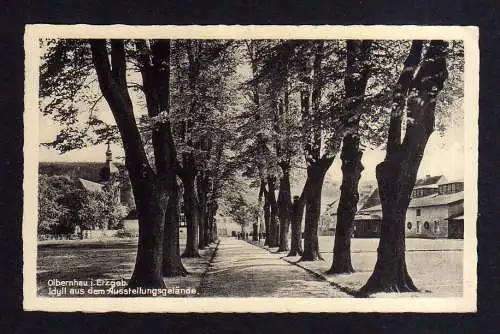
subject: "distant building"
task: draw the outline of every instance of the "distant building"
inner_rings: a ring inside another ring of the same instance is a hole
[[[39,174],[43,174],[49,176],[60,175],[64,175],[68,176],[72,179],[77,181],[82,188],[88,191],[98,191],[102,190],[104,186],[108,185],[115,189],[117,193],[117,200],[134,212],[135,208],[135,202],[131,185],[125,165],[113,162],[112,159],[112,154],[109,143],[105,155],[105,163],[99,162],[39,162]]]
[[[218,214],[217,213],[215,217],[217,232],[217,236],[221,237],[228,236],[232,236],[233,232],[238,233],[238,232],[242,232],[242,228],[241,225],[237,224],[231,217]]]
[[[318,225],[318,235],[334,235],[336,227],[337,219],[337,211],[339,199],[334,199],[331,203],[327,204],[326,210],[320,217]]]
[[[324,213],[320,217],[318,227],[318,231],[319,235],[334,235],[335,233],[337,221],[337,212],[340,198],[338,198],[327,204]],[[373,190],[374,186],[370,184],[366,184],[364,185],[360,185],[358,190],[359,194],[359,198],[357,207],[359,211],[369,200],[371,196],[374,192]]]
[[[416,182],[408,208],[405,223],[405,235],[409,237],[432,238],[463,238],[463,220],[464,204],[463,181],[448,182],[445,177],[441,176],[429,176]],[[355,218],[355,227],[354,236],[362,238],[373,237],[379,237],[382,218],[382,210],[378,193],[378,189],[376,189],[358,212]]]

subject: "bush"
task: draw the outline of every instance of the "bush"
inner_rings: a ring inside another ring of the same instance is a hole
[[[82,189],[78,181],[75,181],[66,176],[50,176],[40,175],[39,180],[39,209],[38,230],[39,234],[73,234],[77,225],[82,229],[118,229],[123,227],[122,220],[128,213],[128,208],[120,203],[118,194],[118,189],[115,187],[105,186],[102,191],[97,191],[93,192]]]

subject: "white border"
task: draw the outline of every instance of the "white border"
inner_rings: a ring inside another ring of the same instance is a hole
[[[104,312],[118,311],[129,312],[170,312],[174,313],[193,312],[312,312],[441,312],[477,312],[477,255],[476,248],[478,133],[479,65],[478,27],[397,26],[200,26],[135,26],[115,25],[101,26],[79,25],[26,25],[24,45],[25,49],[24,178],[23,248],[24,260],[24,296],[23,305],[25,310]],[[187,38],[210,39],[265,39],[269,38],[296,39],[428,39],[464,40],[465,59],[464,124],[465,147],[464,158],[465,206],[463,296],[459,298],[370,298],[366,299],[344,298],[147,298],[125,298],[60,298],[38,297],[36,293],[37,223],[38,161],[39,130],[38,125],[38,91],[40,52],[38,38],[122,38],[126,39],[163,38],[178,39]]]

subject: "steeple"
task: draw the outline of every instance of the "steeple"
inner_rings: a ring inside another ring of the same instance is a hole
[[[105,154],[106,156],[106,165],[109,166],[110,162],[111,164],[112,158],[112,153],[110,147],[110,141],[108,141],[107,144],[107,149]]]
[[[107,144],[107,149],[105,153],[106,159],[106,161],[100,172],[101,179],[104,181],[109,181],[111,176],[111,175],[120,173],[119,172],[119,171],[112,161],[112,154],[110,146],[110,141],[108,141]]]

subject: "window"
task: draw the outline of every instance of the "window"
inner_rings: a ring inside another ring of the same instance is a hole
[[[183,212],[181,212],[179,216],[179,227],[185,227],[186,225],[186,220],[185,216]]]
[[[408,230],[411,230],[412,226],[412,223],[410,222],[408,222],[407,225]]]
[[[422,209],[418,208],[416,210],[416,216],[421,216],[421,210]]]
[[[182,205],[180,206],[179,219],[179,227],[186,227],[186,220],[184,206]]]
[[[416,224],[417,224],[416,227],[416,232],[419,233],[420,233],[420,221],[417,221]]]
[[[425,221],[424,224],[424,228],[427,230],[429,230],[430,226],[429,222]]]

